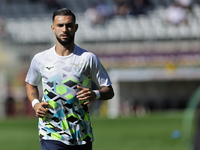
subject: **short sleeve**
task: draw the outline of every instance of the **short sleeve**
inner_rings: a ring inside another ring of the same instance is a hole
[[[37,68],[39,68],[38,64],[36,60],[36,56],[34,56],[31,62],[30,67],[26,76],[25,82],[26,82],[34,86],[38,86],[41,80],[41,74],[39,73],[39,69]]]
[[[92,80],[98,87],[99,88],[100,88],[111,85],[112,84],[108,74],[106,70],[100,61],[97,56],[93,55],[91,60],[90,63],[91,70],[90,75],[91,73]]]

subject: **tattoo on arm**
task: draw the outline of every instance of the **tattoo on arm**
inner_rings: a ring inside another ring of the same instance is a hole
[[[39,93],[37,87],[32,87],[32,91],[31,95],[35,100],[35,98],[39,98]]]
[[[38,98],[37,95],[39,94],[35,93],[31,93],[31,96],[34,98]]]

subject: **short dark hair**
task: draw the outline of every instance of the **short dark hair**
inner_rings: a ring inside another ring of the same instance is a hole
[[[74,21],[75,24],[76,22],[76,15],[75,17],[74,13],[70,12],[72,11],[66,8],[61,8],[63,9],[56,10],[53,14],[52,19],[54,23],[54,21],[56,16],[58,15],[65,16],[69,15],[73,17]]]

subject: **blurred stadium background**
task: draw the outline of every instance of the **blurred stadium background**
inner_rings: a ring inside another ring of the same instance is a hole
[[[15,117],[33,117],[35,116],[26,96],[24,80],[32,58],[36,53],[44,50],[54,45],[54,37],[50,27],[52,23],[51,17],[54,10],[65,7],[71,9],[76,15],[79,28],[76,34],[76,44],[96,54],[109,72],[115,92],[115,97],[110,102],[102,102],[96,101],[91,104],[90,108],[94,121],[94,128],[98,139],[94,147],[97,149],[115,149],[120,147],[129,150],[133,149],[133,145],[138,149],[149,149],[149,144],[154,149],[183,149],[183,146],[178,138],[180,133],[171,131],[181,130],[181,123],[185,121],[184,127],[190,131],[192,120],[191,113],[182,113],[187,106],[193,92],[199,87],[200,79],[200,0],[86,0],[0,0],[0,101],[0,118],[12,118],[8,122],[0,121],[1,133],[5,136],[0,136],[2,143],[3,149],[11,149],[12,144],[17,149],[25,149],[30,148],[35,149],[35,145],[39,146],[37,138],[31,139],[30,134],[25,134],[31,132],[37,137],[35,120],[27,120],[23,121],[17,119],[11,120]],[[97,117],[107,117],[114,118],[120,116],[119,120],[109,120],[109,119],[98,121]],[[198,103],[198,94],[190,105],[195,108]],[[32,146],[28,144],[19,144],[26,139],[31,141]],[[106,131],[108,135],[106,140],[103,126],[108,126]],[[148,116],[151,112],[151,119],[141,116]],[[20,138],[12,137],[14,132]],[[180,109],[181,113],[175,113],[173,112]],[[176,133],[171,139],[171,132]],[[122,147],[124,142],[128,147]],[[165,111],[169,112],[166,114],[160,113]],[[189,115],[190,119],[183,117]],[[102,147],[102,142],[107,144]],[[155,116],[154,112],[160,112]],[[5,143],[9,141],[14,144]],[[115,131],[120,131],[118,135]]]
[[[112,117],[123,116],[135,114],[140,115],[158,110],[184,110],[190,97],[200,83],[200,13],[200,0],[191,0],[176,0],[176,4],[171,0],[76,0],[0,0],[0,65],[1,69],[0,74],[0,111],[1,117],[27,115],[33,116],[33,112],[26,97],[24,83],[24,79],[33,55],[54,45],[54,37],[50,27],[52,23],[51,17],[54,10],[65,7],[69,8],[76,14],[79,27],[76,36],[76,44],[96,54],[100,59],[110,74],[116,94],[115,98],[111,101],[102,103],[96,102],[90,107],[93,114]]]

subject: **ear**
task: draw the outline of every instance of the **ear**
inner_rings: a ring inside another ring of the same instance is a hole
[[[54,25],[51,25],[51,30],[52,28],[53,33],[55,33],[55,29]]]
[[[78,24],[75,24],[75,33],[78,29]]]

